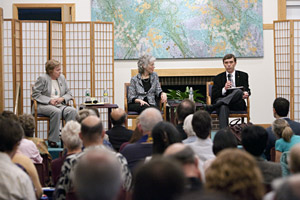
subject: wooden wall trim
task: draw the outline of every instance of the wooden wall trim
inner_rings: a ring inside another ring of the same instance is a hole
[[[158,75],[159,76],[169,77],[182,76],[214,76],[220,73],[225,71],[225,68],[196,68],[194,69],[155,69],[155,71]],[[136,69],[131,69],[131,75],[132,77],[138,74],[138,70]]]
[[[263,24],[263,30],[273,30],[273,24]]]
[[[286,20],[286,0],[278,0],[278,20]]]
[[[4,49],[2,41],[3,41],[3,10],[4,9],[0,8],[0,112],[2,112],[4,108],[4,95],[3,88],[4,84],[3,63],[3,53]]]

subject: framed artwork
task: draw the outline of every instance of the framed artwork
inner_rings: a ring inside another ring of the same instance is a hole
[[[216,0],[91,0],[92,21],[101,21],[114,22],[115,31],[114,34],[114,59],[135,59],[146,53],[151,54],[157,58],[199,58],[222,57],[228,53],[232,53],[239,57],[263,57],[263,33],[262,10],[262,0],[228,0],[224,1]]]

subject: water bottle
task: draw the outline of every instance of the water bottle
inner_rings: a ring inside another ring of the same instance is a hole
[[[192,101],[194,101],[193,90],[192,86],[191,88],[190,86],[189,93],[189,99]]]
[[[86,89],[85,94],[85,103],[91,103],[91,101],[90,90],[88,89]]]
[[[40,199],[41,200],[48,200],[48,196],[44,194],[43,194]]]
[[[103,93],[103,99],[104,103],[108,103],[109,99],[108,98],[108,91],[105,89]]]

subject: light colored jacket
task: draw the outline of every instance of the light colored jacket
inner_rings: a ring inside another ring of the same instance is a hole
[[[128,103],[134,103],[133,100],[134,99],[139,99],[143,100],[146,96],[149,104],[157,106],[156,105],[156,97],[160,97],[159,96],[162,91],[157,73],[153,72],[149,77],[150,79],[151,87],[148,92],[145,92],[144,87],[142,81],[141,75],[140,73],[135,76],[131,78],[130,85],[128,91]]]

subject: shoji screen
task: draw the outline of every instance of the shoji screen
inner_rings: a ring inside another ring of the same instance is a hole
[[[95,91],[94,96],[98,98],[100,101],[104,101],[103,96],[104,90],[107,90],[109,99],[109,103],[114,103],[113,93],[114,95],[114,79],[113,81],[114,73],[114,63],[113,56],[114,58],[113,40],[114,42],[113,33],[113,23],[93,22],[94,28],[94,70],[95,70],[93,74],[95,82],[95,87],[94,85]],[[100,109],[101,120],[106,122],[104,124],[106,128],[107,122],[107,110]]]
[[[51,25],[50,38],[51,38],[50,43],[50,50],[51,48],[50,55],[51,58],[59,61],[62,65],[62,69],[63,73],[65,71],[63,66],[64,62],[63,51],[63,23],[61,22],[57,22],[51,21]]]
[[[276,97],[283,97],[290,100],[290,118],[300,122],[300,22],[295,20],[287,20],[285,21],[274,21],[274,46],[275,70],[276,92]]]
[[[23,113],[31,113],[31,103],[30,98],[31,88],[30,90],[31,84],[34,84],[37,79],[40,75],[45,73],[45,64],[48,59],[49,55],[49,42],[48,44],[49,38],[49,26],[47,21],[21,21],[22,29],[22,42],[23,62],[22,75],[23,81],[22,79],[23,86],[22,90],[23,102]],[[46,132],[47,127],[45,122],[38,122],[39,137],[44,138],[48,137]]]

